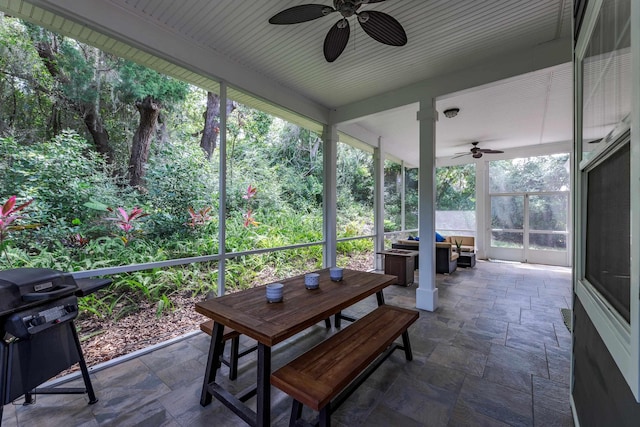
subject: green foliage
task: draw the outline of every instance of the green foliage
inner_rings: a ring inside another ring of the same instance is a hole
[[[60,54],[57,58],[57,66],[64,75],[63,83],[61,87],[67,98],[85,103],[93,103],[100,95],[99,89],[100,85],[94,83],[97,81],[102,80],[101,71],[109,67],[105,60],[105,55],[99,50],[94,48],[90,48],[71,39],[55,36],[60,50]]]
[[[84,204],[96,198],[107,203],[115,204],[118,197],[117,181],[112,178],[102,158],[89,148],[88,143],[73,132],[63,132],[50,141],[26,146],[20,145],[12,138],[0,138],[0,182],[0,195],[16,193],[22,197],[35,200],[30,209],[32,222],[42,224],[39,229],[31,232],[25,239],[35,239],[48,245],[54,241],[58,241],[75,232],[91,233],[99,216],[96,211],[86,208]]]
[[[417,167],[412,169],[406,169],[405,178],[405,214],[406,222],[405,227],[407,230],[418,229],[418,211],[419,205],[418,182],[418,171]]]
[[[0,201],[17,194],[19,200],[35,200],[29,207],[29,224],[37,224],[37,228],[21,230],[5,249],[14,267],[44,267],[67,271],[79,271],[214,254],[218,252],[219,149],[208,162],[199,146],[206,92],[94,48],[34,26],[0,15],[0,70],[6,78],[0,79]],[[239,104],[228,118],[226,230],[227,253],[323,241],[323,144],[320,135]],[[202,263],[118,274],[110,288],[80,301],[84,312],[116,319],[136,312],[144,304],[154,304],[158,315],[173,308],[172,297],[179,293],[204,294],[217,291],[218,263]],[[338,192],[340,235],[352,237],[372,233],[373,211],[373,162],[372,155],[339,143]],[[322,244],[309,247],[240,257],[226,261],[227,289],[236,289],[322,267]],[[150,96],[162,104],[162,124],[167,132],[156,135],[146,168],[144,193],[130,188],[126,179],[130,146],[139,118],[134,102]],[[105,207],[126,207],[127,214],[136,206],[149,214],[140,224],[135,239],[121,240],[121,232],[104,218],[110,216]],[[339,243],[340,255],[345,258],[356,252],[369,255],[373,248],[371,238]],[[89,126],[92,117],[96,126],[103,125],[108,146],[106,157],[97,154],[98,147]],[[35,47],[51,47],[51,62],[40,58]],[[243,197],[249,187],[258,189],[249,201]],[[194,215],[211,216],[194,227]],[[245,227],[248,207],[255,224]],[[0,258],[0,269],[9,267],[6,257]]]
[[[338,147],[337,173],[338,209],[343,209],[355,203],[368,207],[373,210],[373,188],[374,184],[373,169],[373,156],[361,150],[339,142]]]
[[[146,186],[147,190],[146,201],[149,207],[147,211],[153,214],[149,221],[149,233],[162,237],[166,237],[176,233],[186,233],[188,227],[184,226],[189,220],[189,206],[198,209],[207,206],[217,206],[218,192],[218,176],[213,163],[205,159],[199,146],[178,141],[167,141],[150,159],[146,175]]]
[[[52,98],[49,94],[53,86],[53,81],[41,60],[24,26],[20,20],[6,16],[0,12],[0,73],[2,77],[0,81],[0,137],[10,135],[27,140],[39,140],[46,137],[48,115],[52,106]]]
[[[475,210],[475,164],[471,163],[459,166],[441,167],[436,169],[436,190],[437,194],[436,201],[436,210]]]
[[[570,187],[569,160],[569,154],[558,154],[554,155],[489,162],[490,174],[490,192],[494,193],[505,192],[550,191],[566,190]]]
[[[384,168],[384,213],[385,211],[384,228],[385,232],[401,230],[402,221],[402,202],[401,198],[402,190],[399,186],[402,181],[402,165],[386,160]]]
[[[124,102],[131,103],[149,96],[158,101],[168,106],[185,98],[189,89],[189,85],[145,67],[127,60],[120,59],[118,62],[119,81],[115,86],[116,93],[120,93]]]

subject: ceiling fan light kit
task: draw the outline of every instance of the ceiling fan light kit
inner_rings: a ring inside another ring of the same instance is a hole
[[[450,108],[443,111],[443,114],[448,118],[453,118],[457,116],[460,110],[459,108],[455,107],[451,108]]]
[[[284,10],[271,17],[268,22],[275,25],[285,25],[301,23],[313,20],[338,12],[342,15],[341,19],[332,26],[325,38],[323,51],[325,58],[328,62],[333,62],[339,57],[346,47],[350,34],[349,18],[355,15],[362,29],[372,38],[381,43],[393,46],[404,46],[407,42],[407,37],[403,27],[396,19],[385,13],[372,10],[359,12],[362,5],[382,2],[386,0],[333,0],[334,7],[318,4],[308,4],[295,6]]]

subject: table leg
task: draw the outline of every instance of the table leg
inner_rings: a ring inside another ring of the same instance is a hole
[[[378,306],[384,305],[385,303],[383,292],[382,290],[381,290],[376,293],[377,303],[378,301]]]
[[[257,405],[256,409],[257,415],[256,425],[259,427],[264,426],[269,426],[271,417],[270,413],[271,405],[270,393],[271,389],[270,383],[271,365],[271,347],[258,342],[258,356],[257,379]]]
[[[216,374],[221,365],[221,359],[224,348],[223,337],[223,333],[224,325],[214,321],[214,326],[212,331],[208,357],[204,378],[200,403],[203,407],[212,402],[212,395],[209,390],[209,385],[215,381]]]

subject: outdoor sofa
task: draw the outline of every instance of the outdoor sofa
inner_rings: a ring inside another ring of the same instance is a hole
[[[452,244],[448,242],[435,242],[436,258],[436,273],[445,274],[451,274],[457,269],[457,260],[459,256],[452,248]],[[411,240],[399,239],[396,243],[392,243],[392,248],[397,249],[411,250],[418,251],[420,242],[417,240]],[[419,260],[417,255],[415,258],[415,268],[418,269]]]

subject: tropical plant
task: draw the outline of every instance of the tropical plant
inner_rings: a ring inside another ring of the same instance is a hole
[[[9,240],[8,242],[9,231],[20,229],[15,225],[11,225],[13,224],[24,216],[24,215],[17,214],[32,203],[33,199],[30,200],[20,205],[16,206],[17,195],[13,195],[4,203],[0,212],[0,249],[5,255],[8,263],[11,265],[8,252],[6,250]]]
[[[109,212],[114,212],[117,216],[105,218],[106,220],[115,222],[117,226],[124,234],[120,236],[126,247],[133,238],[136,231],[136,225],[140,219],[149,215],[150,214],[144,213],[142,209],[138,207],[134,207],[131,212],[127,212],[123,207],[119,207],[115,210],[112,208],[107,208]]]
[[[211,111],[207,99],[214,94],[172,79],[84,44],[0,13],[0,136],[0,197],[16,194],[18,200],[38,199],[28,210],[29,223],[40,225],[15,227],[17,219],[4,229],[0,269],[9,267],[7,255],[15,266],[53,268],[63,271],[82,271],[216,254],[219,248],[217,214],[220,184],[220,162],[226,162],[226,253],[323,241],[323,143],[321,135],[233,101],[233,114],[227,114],[226,159],[220,159],[221,150],[203,150],[202,141]],[[82,308],[94,314],[100,312],[114,319],[133,313],[147,302],[154,304],[159,313],[173,308],[174,295],[207,293],[217,288],[218,262],[210,261],[112,276],[114,282],[107,292],[95,294],[101,301],[88,298]],[[338,149],[339,234],[347,238],[373,233],[373,156],[341,143]],[[225,267],[227,289],[232,290],[322,267],[322,244],[229,259]],[[345,261],[372,256],[373,242],[368,238],[339,243],[338,250]],[[135,135],[146,107],[158,107],[160,113],[144,142]],[[408,171],[407,198],[407,212],[417,216],[417,179]],[[141,160],[133,185],[130,164],[135,151]],[[24,213],[19,202],[7,216]],[[398,224],[398,210],[390,220]]]
[[[252,204],[252,200],[256,197],[257,193],[257,188],[249,185],[245,193],[242,197],[246,200],[246,210],[243,215],[244,221],[244,227],[248,227],[249,225],[258,226],[259,222],[256,221],[253,216]]]
[[[196,227],[205,225],[214,219],[210,216],[209,213],[212,208],[210,207],[204,207],[196,211],[191,207],[189,207],[188,212],[190,216],[190,221],[186,224],[192,228],[196,228]]]

